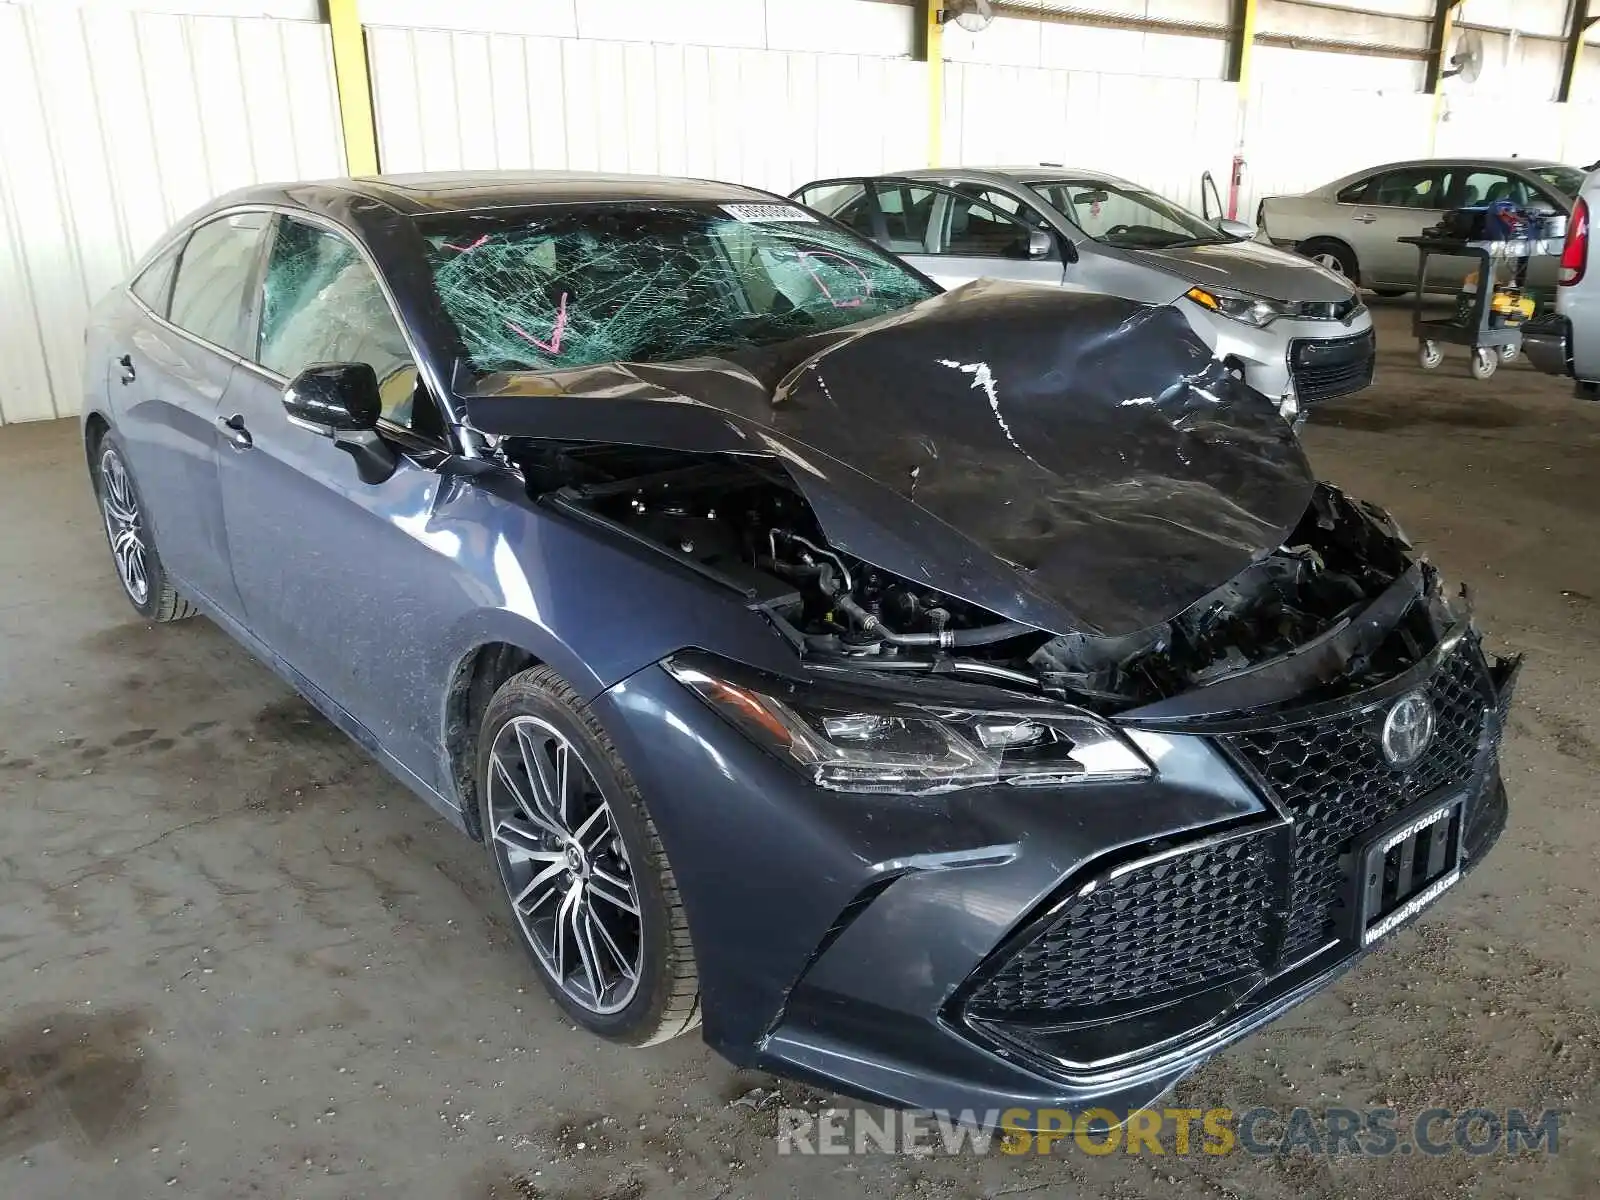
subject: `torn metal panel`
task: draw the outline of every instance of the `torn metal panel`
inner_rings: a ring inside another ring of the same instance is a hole
[[[1299,444],[1268,400],[1226,375],[1178,312],[1099,295],[1077,295],[1000,282],[980,282],[867,323],[793,342],[726,352],[718,358],[660,364],[621,363],[568,371],[495,373],[476,383],[464,398],[470,422],[485,434],[618,443],[693,451],[771,455],[785,462],[834,548],[1017,621],[1053,632],[1124,633],[1150,626],[1186,608],[1282,541],[1309,503],[1314,479]]]

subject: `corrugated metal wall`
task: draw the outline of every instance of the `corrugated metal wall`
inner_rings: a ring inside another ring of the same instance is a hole
[[[734,181],[783,192],[819,176],[903,168],[926,162],[926,64],[868,56],[368,26],[381,162],[390,171],[478,168],[576,169],[689,175]]]
[[[1237,136],[1236,86],[1221,81],[956,63],[946,66],[943,161],[954,164],[1010,165],[1054,162],[1120,174],[1198,211],[1201,173],[1210,169],[1224,191]]]
[[[80,407],[82,343],[86,312],[176,219],[212,195],[250,182],[342,174],[343,153],[326,28],[313,22],[164,15],[58,5],[0,5],[0,277],[0,423],[76,414]]]

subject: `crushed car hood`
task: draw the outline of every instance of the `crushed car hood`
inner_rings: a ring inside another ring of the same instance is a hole
[[[1192,605],[1280,542],[1306,509],[1315,482],[1301,448],[1269,400],[1226,374],[1178,311],[1102,296],[983,280],[880,319],[798,341],[711,358],[662,364],[625,363],[555,372],[494,374],[457,386],[469,423],[483,434],[765,456],[780,462],[806,498],[833,547],[903,577],[1052,633],[1120,634],[1148,627]]]
[[[1304,257],[1253,241],[1240,241],[1214,245],[1129,251],[1131,256],[1204,287],[1233,289],[1256,296],[1288,302],[1341,303],[1355,294],[1350,281]]]

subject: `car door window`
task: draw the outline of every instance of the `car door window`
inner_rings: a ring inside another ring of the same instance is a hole
[[[350,240],[332,230],[280,215],[264,280],[257,360],[271,371],[290,378],[315,362],[362,362],[372,366],[379,382],[383,417],[398,425],[428,427],[427,414],[419,414],[419,404],[431,405],[400,327],[371,269]]]
[[[1522,180],[1512,177],[1505,171],[1462,168],[1452,171],[1451,203],[1453,207],[1470,207],[1492,204],[1501,200],[1507,200],[1520,206],[1526,205],[1529,198],[1528,188]]]
[[[132,291],[150,310],[165,319],[168,315],[172,284],[182,244],[181,238],[161,254],[142,271],[132,284]]]
[[[261,236],[267,224],[268,214],[254,212],[228,215],[202,224],[193,231],[182,251],[172,289],[168,319],[177,327],[237,354],[249,353],[243,318],[244,301],[255,272]]]
[[[957,256],[1028,259],[1029,226],[1012,213],[1004,211],[981,196],[957,192],[950,195],[936,252]]]
[[[902,254],[924,254],[929,252],[929,225],[933,214],[936,191],[930,187],[894,182],[874,184],[878,205],[883,217],[885,237],[877,240],[888,250]]]
[[[863,185],[857,181],[823,183],[810,186],[796,193],[794,197],[802,204],[827,216],[839,219],[839,214],[853,201],[859,202],[866,192]]]
[[[1368,203],[1382,206],[1421,209],[1442,209],[1446,207],[1445,169],[1438,167],[1418,167],[1392,171],[1377,178],[1367,199]]]
[[[972,185],[958,185],[957,190],[976,199],[996,211],[1009,216],[1032,228],[1047,232],[1053,231],[1049,221],[1033,206],[1018,198],[1007,193]]]

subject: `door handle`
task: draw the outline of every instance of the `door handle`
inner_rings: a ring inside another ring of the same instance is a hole
[[[227,417],[218,417],[218,423],[224,431],[230,444],[236,449],[242,450],[252,448],[254,439],[245,426],[243,414],[234,414]]]
[[[124,386],[133,383],[136,378],[136,372],[131,355],[125,354],[116,361],[121,366],[120,381]]]
[[[1368,224],[1374,223],[1377,219],[1375,215],[1370,213],[1356,214],[1354,220],[1361,223]]]

